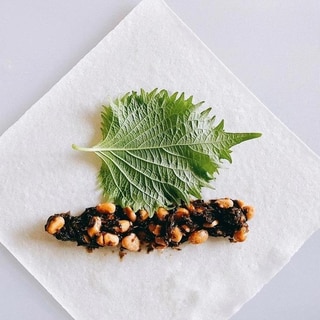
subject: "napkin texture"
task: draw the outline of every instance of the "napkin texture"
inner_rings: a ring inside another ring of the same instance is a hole
[[[218,59],[161,0],[144,0],[111,32],[45,95],[34,105],[10,128],[0,138],[0,207],[1,223],[0,240],[29,271],[75,319],[208,319],[227,319],[260,290],[288,261],[310,235],[320,227],[320,202],[314,200],[319,189],[320,175],[320,160],[263,105]],[[59,242],[43,230],[46,219],[52,214],[71,210],[73,214],[79,214],[87,207],[94,206],[102,200],[96,177],[100,164],[99,159],[92,154],[76,152],[71,147],[72,143],[84,146],[91,146],[100,140],[100,106],[130,90],[151,90],[155,88],[184,92],[186,96],[193,95],[195,102],[205,100],[205,106],[212,106],[218,120],[225,119],[226,131],[263,132],[263,137],[234,147],[232,166],[227,163],[214,183],[215,190],[203,190],[204,199],[223,197],[240,198],[256,207],[256,216],[250,223],[250,233],[245,243],[231,243],[226,239],[212,239],[199,246],[183,245],[181,251],[171,250],[149,253],[128,253],[121,262],[116,252],[105,248],[89,253],[72,243]]]

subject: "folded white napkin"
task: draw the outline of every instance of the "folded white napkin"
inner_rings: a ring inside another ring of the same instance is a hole
[[[312,198],[319,189],[320,175],[320,159],[313,153],[270,113],[179,19],[161,0],[144,0],[109,34],[15,124],[0,137],[0,211],[1,219],[0,240],[14,255],[75,319],[187,319],[218,320],[230,317],[284,266],[309,236],[320,227],[320,203]],[[141,89],[149,90],[156,88],[182,92],[194,96],[194,101],[206,100],[206,106],[212,106],[218,120],[225,119],[226,131],[263,132],[263,137],[234,147],[232,166],[227,164],[214,183],[216,190],[203,190],[204,198],[230,197],[242,199],[256,207],[256,216],[250,223],[250,233],[245,243],[230,243],[225,239],[212,239],[199,246],[183,245],[181,251],[168,249],[163,252],[129,253],[121,262],[117,254],[105,247],[90,254],[73,243],[59,242],[43,230],[46,219],[52,214],[70,210],[75,214],[80,214],[84,208],[95,205],[102,200],[96,177],[101,162],[93,155],[74,151],[71,147],[72,143],[89,147],[100,139],[100,117],[101,105],[129,91]]]

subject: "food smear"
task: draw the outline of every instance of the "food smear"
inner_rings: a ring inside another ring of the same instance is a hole
[[[93,207],[86,208],[84,212],[77,216],[72,216],[69,212],[56,214],[49,217],[44,229],[59,240],[76,242],[78,246],[82,246],[90,250],[105,247],[118,248],[121,258],[127,251],[138,252],[145,248],[147,253],[155,249],[162,250],[168,248],[180,249],[181,245],[186,242],[192,244],[200,244],[206,242],[209,237],[223,237],[228,238],[230,242],[245,242],[249,229],[247,222],[254,214],[254,207],[247,205],[241,200],[233,200],[229,198],[223,198],[206,201],[202,200],[195,200],[187,204],[170,208],[159,207],[153,215],[143,209],[135,211],[130,207],[121,207],[109,202],[103,203]]]

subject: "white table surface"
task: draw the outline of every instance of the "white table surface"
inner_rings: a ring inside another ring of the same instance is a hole
[[[168,4],[247,87],[316,153],[320,154],[320,2],[316,0],[244,0],[240,1],[226,0],[203,0],[199,1],[167,0]],[[140,0],[29,0],[0,0],[0,135],[10,126],[34,103],[44,94],[111,30],[138,4]],[[320,230],[311,237],[283,270],[234,316],[231,320],[282,319],[320,319]],[[4,247],[0,245],[0,319],[55,319],[66,320],[71,318],[46,291],[15,259]],[[315,201],[320,201],[320,194],[310,195]]]

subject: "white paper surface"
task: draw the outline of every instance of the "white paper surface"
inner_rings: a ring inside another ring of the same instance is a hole
[[[318,193],[320,178],[320,160],[292,134],[238,81],[160,0],[148,0],[143,2],[69,73],[0,138],[0,204],[2,225],[0,240],[60,303],[76,319],[124,319],[128,318],[155,319],[171,318],[182,319],[226,319],[257,292],[290,258],[303,243],[320,225],[320,203],[313,198]],[[170,250],[161,253],[141,254],[128,254],[121,263],[117,254],[107,249],[100,249],[91,254],[71,243],[59,242],[44,232],[44,224],[48,216],[54,213],[70,210],[76,215],[86,207],[96,205],[101,199],[95,182],[100,161],[92,155],[74,152],[70,144],[91,145],[99,140],[100,105],[126,92],[143,88],[149,91],[155,87],[184,92],[195,97],[195,101],[205,100],[207,106],[213,106],[218,119],[224,119],[228,131],[256,131],[264,133],[262,138],[242,144],[234,148],[232,165],[223,170],[215,183],[216,192],[203,191],[206,198],[225,197],[241,198],[256,207],[257,215],[250,223],[249,239],[243,244],[231,244],[226,240],[211,240],[200,246],[184,246],[181,252]]]

